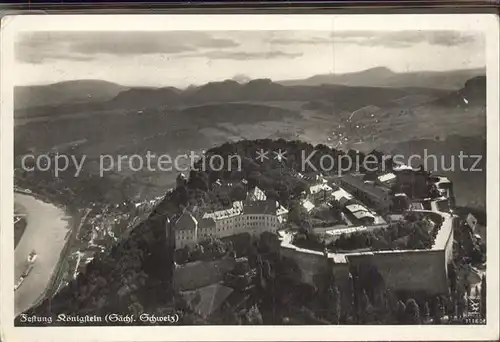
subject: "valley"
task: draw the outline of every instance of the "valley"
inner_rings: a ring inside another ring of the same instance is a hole
[[[357,87],[330,84],[315,86],[286,86],[267,80],[254,80],[242,85],[234,81],[215,82],[182,91],[174,88],[129,88],[107,101],[83,103],[79,102],[22,108],[15,113],[15,145],[16,167],[19,167],[20,159],[26,153],[41,154],[49,151],[86,156],[85,169],[91,174],[99,174],[99,155],[146,155],[147,151],[157,155],[167,154],[173,156],[193,152],[201,153],[206,149],[230,141],[262,139],[266,138],[304,141],[313,144],[322,144],[344,150],[352,149],[370,151],[376,148],[390,152],[421,153],[425,147],[429,153],[457,154],[464,147],[477,154],[485,154],[486,117],[485,112],[483,77],[468,83],[460,89],[450,90],[414,87],[398,88]],[[112,177],[134,184],[132,192],[148,197],[154,196],[174,184],[177,172],[160,172],[121,170]],[[484,174],[476,174],[471,177],[479,182],[474,191],[457,191],[467,198],[457,200],[463,204],[484,205]],[[462,176],[457,172],[456,185],[460,190]]]

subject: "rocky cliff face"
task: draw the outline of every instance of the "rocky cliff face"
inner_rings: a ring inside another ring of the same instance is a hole
[[[466,81],[463,88],[457,91],[452,92],[448,95],[436,101],[436,104],[440,105],[457,107],[480,106],[486,106],[486,76],[477,76]]]

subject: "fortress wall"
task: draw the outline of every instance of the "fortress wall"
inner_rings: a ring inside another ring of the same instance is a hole
[[[351,265],[371,264],[376,266],[378,271],[383,278],[387,287],[397,291],[406,291],[425,292],[431,295],[447,293],[448,288],[445,251],[441,250],[424,250],[420,251],[405,251],[400,253],[394,252],[388,253],[380,252],[370,255],[357,255],[347,256],[348,260]]]
[[[323,254],[319,253],[309,253],[295,250],[297,249],[283,247],[281,250],[281,256],[287,258],[294,260],[297,264],[300,269],[298,276],[298,280],[302,282],[310,285],[314,285],[314,277],[319,274],[325,272],[328,264],[327,260]]]
[[[387,287],[397,291],[406,291],[425,292],[431,295],[448,293],[447,272],[447,260],[445,250],[424,250],[393,252],[395,251],[346,255],[348,263],[334,263],[330,258],[328,263],[322,253],[309,253],[285,247],[281,249],[281,256],[292,259],[298,264],[300,270],[297,280],[310,285],[314,285],[315,276],[325,272],[327,267],[332,267],[337,284],[341,287],[346,284],[349,274],[349,267],[358,265],[367,264],[375,265],[383,278]]]
[[[297,280],[312,286],[316,285],[315,281],[318,276],[325,274],[330,267],[335,278],[336,286],[343,288],[348,285],[348,278],[350,273],[349,269],[349,265],[347,262],[341,263],[335,263],[332,259],[328,259],[321,253],[309,253],[290,248],[281,248],[281,256],[295,261],[300,269],[297,275],[298,279]]]

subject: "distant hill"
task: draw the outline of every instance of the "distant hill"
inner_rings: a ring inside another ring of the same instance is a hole
[[[26,86],[19,86],[14,88],[14,103],[15,109],[23,109],[32,107],[56,105],[67,103],[90,102],[98,102],[107,101],[113,98],[126,89],[126,87],[106,81],[96,80],[79,80],[75,81],[69,81],[46,85]]]
[[[315,86],[323,84],[335,84],[353,86],[386,87],[394,87],[399,88],[410,87],[433,88],[453,90],[460,89],[467,80],[477,76],[481,76],[486,74],[485,69],[473,69],[446,71],[425,71],[419,72],[397,73],[385,67],[377,67],[362,71],[343,74],[331,74],[317,75],[304,79],[279,81],[280,84],[289,86],[296,85],[300,85]]]
[[[200,104],[210,102],[265,101],[325,101],[346,103],[346,99],[359,100],[368,104],[379,104],[383,102],[408,95],[420,95],[442,97],[442,91],[457,91],[464,87],[465,82],[479,76],[485,77],[485,70],[477,69],[437,72],[396,73],[385,67],[378,67],[359,72],[344,74],[317,75],[306,79],[275,82],[269,79],[241,80],[227,80],[220,82],[212,82],[199,86],[191,86],[184,90],[171,87],[156,88],[152,87],[126,87],[109,82],[96,80],[83,80],[63,82],[47,85],[15,87],[15,101],[16,117],[49,116],[86,111],[109,110],[120,108],[139,109],[186,104]],[[352,106],[348,105],[346,110],[350,110]]]
[[[116,95],[108,104],[112,107],[128,108],[145,107],[154,107],[166,104],[171,104],[175,105],[180,103],[182,100],[181,95],[182,91],[173,87],[165,87],[163,88],[133,88],[125,90]]]
[[[104,99],[119,88],[113,88],[107,93],[101,94],[102,101],[97,101],[95,96],[90,96],[86,102],[81,99],[64,103],[63,97],[59,98],[62,103],[28,108],[16,107],[15,118],[40,117],[54,117],[62,115],[74,115],[79,113],[114,110],[144,110],[150,108],[155,108],[213,103],[243,102],[248,101],[258,102],[275,101],[325,101],[334,106],[337,111],[351,111],[367,105],[380,105],[411,95],[417,94],[439,98],[444,92],[435,89],[367,87],[353,87],[341,85],[303,86],[285,86],[267,79],[256,79],[244,84],[231,80],[219,82],[211,82],[207,84],[182,90],[173,87],[157,88],[132,88],[124,89],[111,98]],[[22,101],[22,95],[19,100],[16,94],[16,101]],[[45,92],[56,93],[50,89]]]
[[[197,104],[251,101],[327,101],[335,105],[338,110],[353,110],[361,106],[375,104],[383,104],[402,97],[414,94],[437,95],[437,97],[446,94],[439,90],[431,89],[404,88],[400,89],[376,87],[355,87],[340,85],[303,86],[285,86],[267,79],[257,79],[244,84],[231,80],[210,83],[183,91],[173,88],[150,89],[134,88],[124,91],[111,101],[114,105],[124,108],[145,108],[159,106],[168,106],[181,104]]]
[[[378,67],[362,71],[343,74],[333,74],[317,75],[306,79],[296,80],[289,80],[274,82],[268,79],[248,80],[244,77],[218,82],[212,82],[199,86],[192,86],[184,90],[168,87],[159,88],[127,87],[101,80],[83,80],[69,81],[46,85],[26,86],[19,86],[14,88],[14,101],[16,110],[49,106],[57,112],[57,107],[61,105],[95,104],[99,102],[99,107],[111,108],[116,107],[152,107],[160,105],[171,105],[183,102],[192,103],[200,103],[222,101],[236,101],[255,100],[259,101],[274,100],[324,100],[326,96],[331,96],[332,86],[366,87],[371,88],[395,88],[408,90],[412,88],[419,93],[433,92],[437,89],[446,90],[460,90],[466,81],[485,74],[485,69],[474,69],[438,72],[429,71],[406,73],[397,73],[385,67]],[[35,112],[43,112],[43,108],[37,108]],[[30,113],[21,116],[32,116]]]
[[[486,106],[486,76],[477,76],[466,81],[464,85],[457,91],[452,92],[448,95],[438,99],[435,103],[442,106],[463,107],[472,106],[470,105]]]

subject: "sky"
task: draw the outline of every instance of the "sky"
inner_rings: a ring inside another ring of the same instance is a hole
[[[183,87],[228,79],[243,81],[256,78],[269,78],[275,80],[298,79],[320,74],[353,72],[383,66],[397,72],[431,70],[436,71],[485,67],[485,37],[481,32],[468,29],[455,31],[437,30],[364,31],[360,30],[258,30],[176,31],[26,31],[17,33],[14,45],[14,53],[16,72],[16,85],[48,84],[66,80],[87,79],[99,79],[130,86],[168,86]]]

